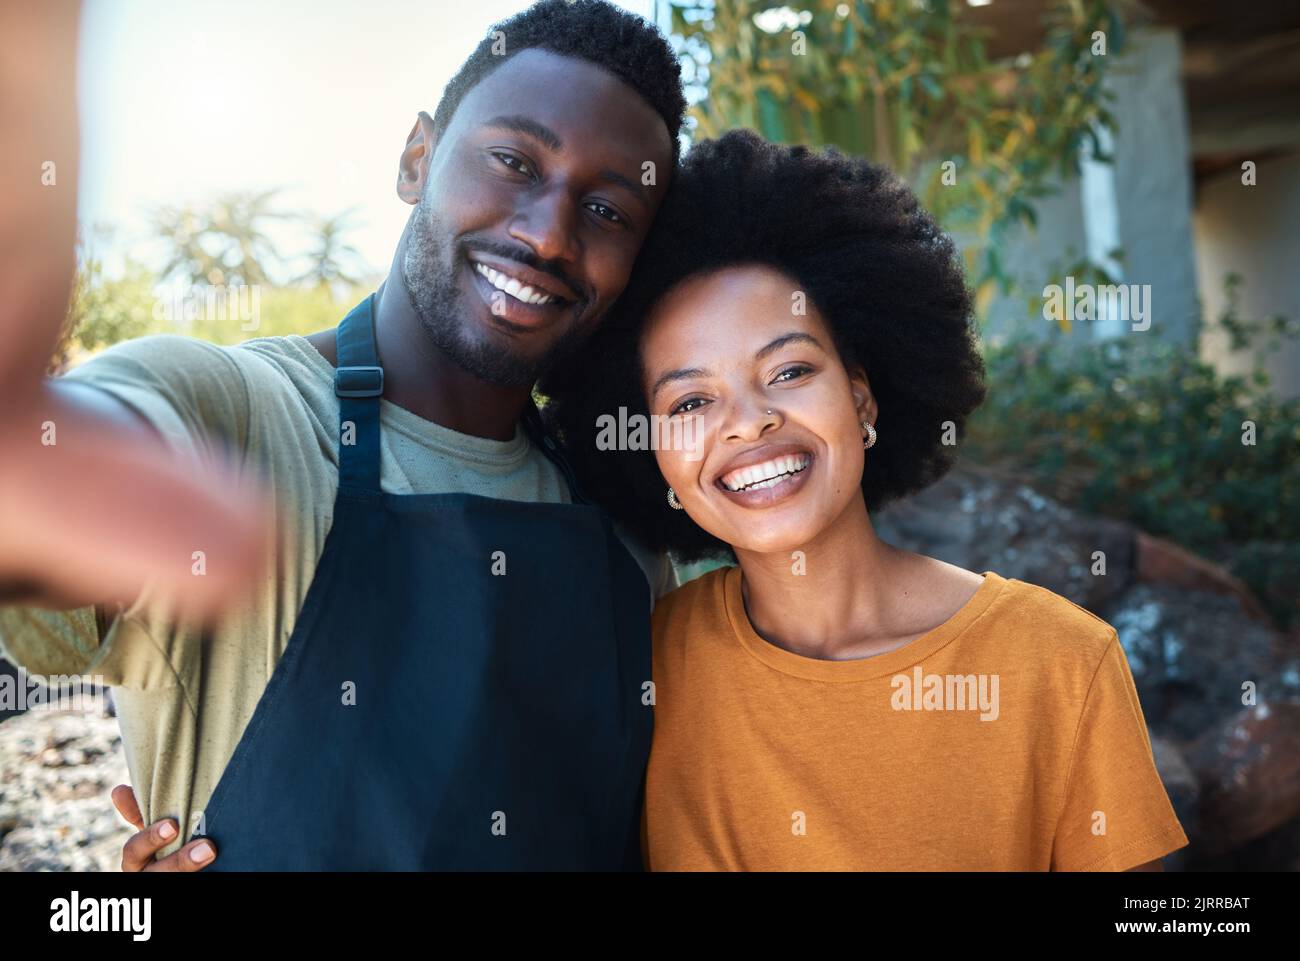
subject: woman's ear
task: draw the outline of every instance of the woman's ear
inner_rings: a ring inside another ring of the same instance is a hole
[[[411,205],[418,205],[427,177],[436,141],[433,120],[426,112],[420,111],[400,157],[397,193],[400,199]]]
[[[878,410],[874,395],[871,390],[865,370],[861,365],[855,364],[848,368],[851,387],[859,420],[865,420],[875,425],[878,415]]]

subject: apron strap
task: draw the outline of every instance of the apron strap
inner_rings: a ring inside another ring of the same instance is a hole
[[[373,307],[374,294],[371,294],[348,313],[338,326],[336,334],[337,366],[335,377],[335,390],[340,410],[339,489],[380,492],[380,398],[383,392],[383,369],[379,364],[374,330]]]
[[[384,384],[383,368],[379,364],[374,328],[372,293],[343,318],[336,330],[337,369],[335,375],[335,394],[339,401],[340,419],[340,489],[380,492],[380,400]],[[530,397],[523,413],[523,427],[530,438],[557,467],[567,482],[573,503],[590,504],[579,486],[574,472],[545,428],[535,403]]]
[[[576,475],[571,466],[561,452],[557,443],[545,429],[540,413],[534,400],[530,397],[523,413],[522,419],[525,431],[531,439],[555,465],[560,471],[569,486],[572,501],[577,504],[591,504],[590,500],[584,495],[577,481]]]

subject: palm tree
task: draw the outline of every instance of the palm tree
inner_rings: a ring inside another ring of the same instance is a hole
[[[212,280],[213,283],[242,283],[248,285],[266,284],[270,281],[265,267],[279,259],[273,244],[263,231],[263,222],[270,219],[283,219],[287,215],[271,209],[279,189],[273,189],[257,192],[234,192],[221,195],[214,205],[209,218],[208,230],[217,237],[223,249],[221,255],[224,280]]]
[[[278,190],[233,192],[222,195],[206,210],[197,210],[190,206],[158,208],[151,218],[155,229],[172,249],[162,273],[163,278],[182,276],[195,284],[268,284],[269,278],[267,267],[280,259],[263,226],[266,221],[287,216],[271,208]]]
[[[220,259],[205,249],[203,242],[206,231],[206,218],[190,205],[178,207],[167,206],[155,209],[150,218],[153,229],[169,247],[168,258],[160,272],[160,278],[184,277],[193,283],[206,282],[209,276],[221,269]]]
[[[313,224],[316,246],[309,254],[312,264],[309,270],[298,278],[297,282],[310,284],[318,288],[332,288],[339,285],[349,286],[359,283],[359,279],[349,268],[355,266],[361,255],[354,247],[343,242],[342,236],[351,227],[347,222],[354,212],[353,208],[334,215],[316,218]]]

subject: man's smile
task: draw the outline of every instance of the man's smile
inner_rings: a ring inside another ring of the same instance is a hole
[[[511,260],[477,252],[466,255],[471,281],[498,325],[516,333],[532,332],[547,327],[561,319],[575,304],[577,296],[567,284],[552,276]]]

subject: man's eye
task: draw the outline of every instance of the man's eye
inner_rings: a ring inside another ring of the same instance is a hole
[[[774,382],[787,382],[812,371],[812,368],[805,365],[797,365],[783,370],[774,378]],[[785,375],[793,375],[788,377]]]
[[[620,214],[612,208],[607,205],[597,202],[591,202],[587,204],[588,208],[593,210],[599,216],[612,222],[619,223],[624,222]]]
[[[503,164],[511,169],[531,177],[533,173],[532,169],[526,161],[512,155],[498,152],[494,152],[493,156],[500,160]]]
[[[673,408],[670,412],[670,417],[680,413],[687,413],[696,408],[689,406],[696,404],[703,404],[707,402],[702,398],[689,398]]]

